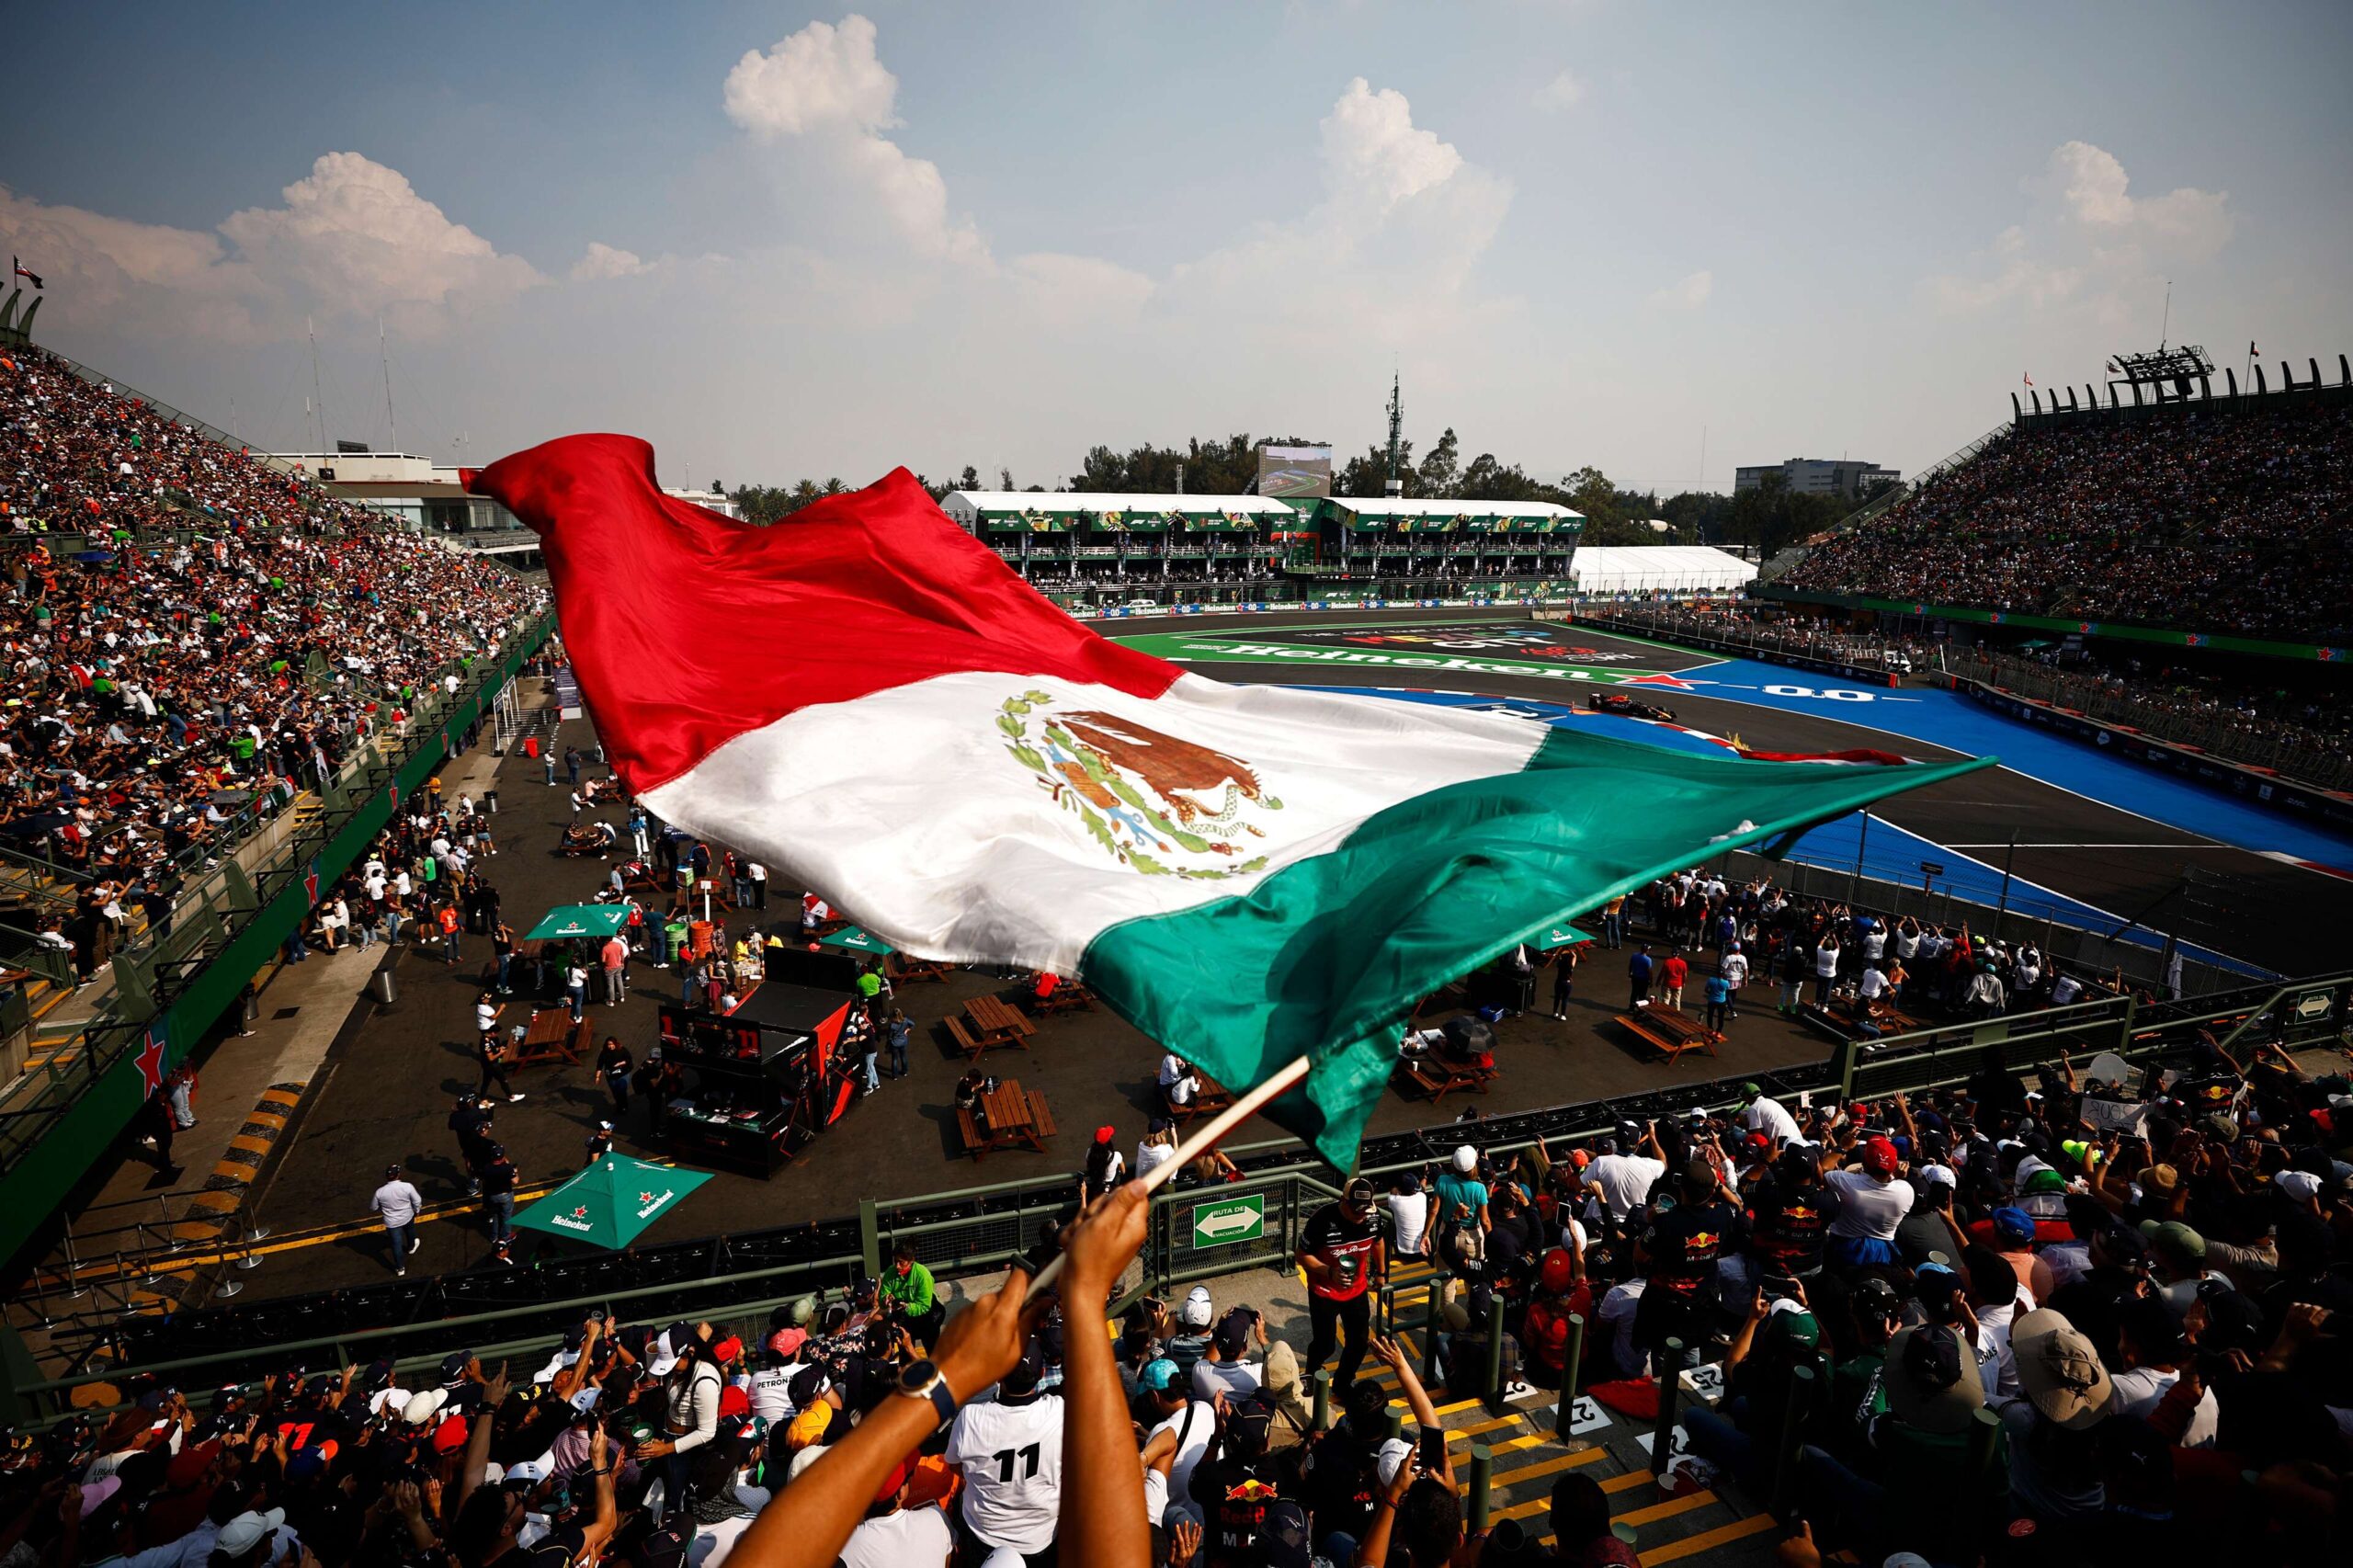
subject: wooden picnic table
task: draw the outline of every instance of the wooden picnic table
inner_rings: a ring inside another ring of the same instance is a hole
[[[1043,1092],[1025,1091],[1017,1079],[1005,1078],[982,1100],[985,1127],[969,1108],[958,1107],[959,1122],[966,1151],[977,1161],[990,1152],[1019,1147],[1045,1153],[1043,1140],[1057,1131]]]
[[[1092,1008],[1096,999],[1091,991],[1079,982],[1066,978],[1059,980],[1053,989],[1041,994],[1035,988],[1041,977],[1033,977],[1028,999],[1031,1012],[1038,1017],[1046,1017],[1068,1011]]]
[[[1202,1115],[1215,1115],[1230,1108],[1233,1101],[1233,1094],[1189,1062],[1188,1065],[1199,1085],[1192,1100],[1181,1106],[1169,1102],[1164,1090],[1163,1099],[1172,1120],[1182,1126]]]
[[[1718,1037],[1694,1016],[1671,1007],[1654,1006],[1634,1010],[1616,1017],[1617,1023],[1656,1050],[1670,1062],[1688,1051],[1703,1050],[1711,1056],[1718,1055],[1714,1045]]]
[[[1450,1058],[1434,1051],[1400,1059],[1399,1071],[1435,1104],[1451,1091],[1467,1090],[1486,1094],[1498,1072],[1495,1068]]]
[[[902,952],[892,954],[886,962],[886,972],[896,982],[912,982],[927,981],[944,983],[949,971],[955,966],[940,961],[915,959]]]
[[[518,1066],[579,1064],[585,1051],[590,1031],[585,1019],[574,1022],[567,1006],[534,1010],[527,1033],[514,1053],[513,1064]]]
[[[971,1022],[972,1034],[983,1050],[993,1046],[1017,1045],[1027,1051],[1027,1039],[1034,1033],[1034,1026],[1021,1011],[994,994],[983,994],[969,999],[963,1008]]]

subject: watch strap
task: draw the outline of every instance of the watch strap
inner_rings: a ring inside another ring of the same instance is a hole
[[[957,1400],[941,1375],[936,1373],[926,1392],[938,1416],[938,1424],[943,1426],[954,1418],[959,1407]]]

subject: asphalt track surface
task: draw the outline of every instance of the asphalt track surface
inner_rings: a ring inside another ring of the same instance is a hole
[[[2093,910],[2114,917],[2103,931],[2131,918],[2223,954],[2279,972],[2312,972],[2338,961],[2341,949],[2323,922],[2297,916],[2346,891],[2342,879],[2264,854],[2262,824],[2245,830],[2257,847],[2177,824],[2183,816],[2210,827],[2232,813],[2260,810],[1971,707],[1972,738],[1989,735],[2006,765],[1892,798],[1872,813],[1933,848],[1864,840],[1868,873],[1919,880],[1918,860],[1930,858],[1973,894],[1997,887],[2006,858],[2013,869],[2012,908],[2053,904],[2060,918],[2087,922]],[[1802,670],[1722,660],[1706,653],[1525,619],[1524,613],[1453,609],[1297,619],[1270,615],[1196,618],[1131,632],[1114,623],[1105,630],[1219,680],[1377,690],[1415,687],[1581,709],[1589,691],[1611,691],[1669,709],[1679,723],[1766,750],[1804,752],[1870,747],[1928,762],[1984,754],[1891,733],[1865,720],[1887,714],[1913,690],[1854,691],[1855,683]],[[1207,637],[1229,645],[1285,644],[1443,661],[1431,667],[1283,659],[1256,662],[1171,652],[1171,641]],[[1778,698],[1750,687],[1741,699],[1622,677],[1730,671],[1813,698]],[[1850,864],[1859,824],[1852,820],[1811,836],[1800,856],[1824,865]],[[1603,655],[1533,661],[1523,650],[1459,646],[1485,637],[1531,638]],[[1534,661],[1590,670],[1591,682],[1444,666],[1449,664],[1526,665]],[[2343,866],[2353,851],[2282,821],[2276,839]],[[2062,784],[2007,765],[2010,750],[2035,753]],[[1398,632],[1432,638],[1428,644],[1358,642]],[[2109,802],[2145,803],[2165,818]],[[2186,892],[2184,876],[2194,869],[2204,874]],[[1938,691],[1917,697],[1966,703]],[[1870,701],[1827,698],[1838,689]],[[1964,873],[1964,857],[1983,864]]]
[[[399,1004],[386,1009],[358,998],[289,1138],[256,1184],[261,1220],[283,1236],[307,1227],[342,1227],[317,1244],[277,1254],[245,1278],[246,1300],[386,1281],[388,1264],[365,1207],[382,1166],[401,1161],[435,1207],[410,1275],[490,1267],[484,1216],[458,1204],[463,1178],[444,1121],[456,1092],[469,1085],[478,937],[463,968],[450,970],[429,949],[407,946],[384,960],[398,970]],[[1094,1126],[1109,1124],[1131,1150],[1153,1108],[1156,1046],[1101,1009],[1043,1021],[1029,1052],[990,1053],[989,1068],[1048,1093],[1061,1132],[1045,1154],[1004,1153],[975,1165],[952,1149],[952,1087],[965,1062],[947,1043],[941,1019],[995,982],[961,971],[943,985],[904,985],[898,997],[918,1027],[911,1075],[862,1100],[771,1181],[722,1173],[648,1231],[648,1243],[681,1241],[852,1214],[863,1197],[913,1196],[1076,1170]],[[2132,849],[2019,848],[2017,873],[2087,903],[2129,911],[2165,892],[2185,864],[2219,867],[2264,890],[2261,923],[2212,933],[2215,945],[2264,955],[2283,971],[2321,967],[2319,922],[2303,913],[2334,881],[2010,772],[1990,770],[1889,802],[1887,818],[1937,844],[2006,844],[2013,829],[2033,845],[2131,844]],[[1572,1102],[1821,1060],[1827,1042],[1751,1002],[1714,1058],[1694,1055],[1663,1065],[1610,1021],[1626,1001],[1621,954],[1598,953],[1580,973],[1565,1023],[1537,1014],[1507,1020],[1498,1030],[1502,1077],[1492,1095],[1466,1104],[1495,1113]],[[539,765],[517,756],[501,763],[500,857],[486,866],[519,926],[549,907],[587,898],[608,868],[554,855],[568,792],[544,787]],[[517,1073],[525,1103],[501,1108],[496,1131],[530,1186],[555,1182],[578,1169],[583,1138],[609,1104],[586,1064]],[[1783,751],[1877,745],[1928,759],[1956,752],[1889,737],[1837,717],[1657,688],[1683,723]],[[1193,665],[1214,678],[1360,687],[1404,684],[1406,671],[1269,662]],[[618,1008],[591,1008],[596,1035],[617,1034],[642,1059],[655,1037],[654,1004],[676,975],[632,965],[632,997]],[[1414,670],[1419,684],[1532,704],[1577,699],[1578,684],[1556,679]],[[1572,643],[1625,656],[1600,665],[1623,673],[1697,671],[1707,656],[1574,630]],[[1424,1128],[1442,1145],[1467,1101],[1458,1096],[1434,1106],[1391,1091],[1370,1119],[1375,1135]],[[1297,619],[1253,616],[1104,625],[1112,635],[1240,633],[1263,640]],[[1327,616],[1321,630],[1356,621],[1536,626],[1519,616],[1457,610]],[[621,1152],[661,1158],[640,1104],[619,1119]],[[556,744],[593,744],[589,724],[564,723]],[[1240,1143],[1281,1136],[1263,1120],[1243,1130]],[[767,922],[782,919],[796,890],[781,889]]]

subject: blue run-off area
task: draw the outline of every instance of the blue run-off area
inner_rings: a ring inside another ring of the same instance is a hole
[[[1705,695],[1817,714],[1835,703],[1839,719],[1974,755],[1998,755],[2008,767],[2018,751],[2032,754],[2030,765],[2017,770],[2089,797],[2156,817],[2163,804],[2143,805],[2118,788],[2125,780],[2194,800],[2201,821],[2219,827],[2218,806],[2293,837],[2298,825],[2097,755],[2063,756],[2082,749],[1998,719],[1950,693],[1891,692],[1915,711],[1896,716],[1897,703],[1824,698],[1787,669],[1737,661],[1708,668]],[[1859,869],[1865,878],[1920,883],[1923,860],[1942,866],[1932,883],[1963,900],[1993,905],[2003,899],[2000,864],[1948,847],[1875,815],[1855,813],[1811,830],[1790,849],[1789,859],[1835,869]],[[1661,746],[1722,755],[1714,742],[1670,727],[1576,710],[1563,703],[1396,687],[1319,687],[1311,689],[1513,714],[1543,722],[1593,724],[1616,736]],[[2103,909],[2016,875],[2009,881],[2007,907],[2107,934],[2125,923],[2131,913]],[[2219,967],[2258,972],[2229,956],[2184,942],[2184,955]],[[2117,938],[2156,949],[2163,937],[2138,926]],[[2073,776],[2052,780],[2040,770],[2052,762],[2072,765]],[[1759,676],[1756,691],[1735,691],[1730,680],[1749,673]],[[2343,850],[2334,838],[2306,834],[2333,854]],[[1672,691],[1660,691],[1652,699],[1672,703]],[[1939,730],[1938,716],[1955,722]],[[1937,718],[1915,710],[1939,709]]]
[[[1933,690],[1874,689],[1830,685],[1835,677],[1748,660],[1738,659],[1678,674],[1699,695],[1788,711],[1822,715],[1972,755],[1998,756],[2004,767],[2110,807],[2194,832],[2234,847],[2342,868],[2353,861],[2347,841],[2331,832],[2188,780],[2098,752],[2090,746],[2003,716],[1958,693]]]

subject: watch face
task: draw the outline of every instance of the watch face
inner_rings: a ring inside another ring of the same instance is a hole
[[[898,1388],[902,1392],[911,1395],[920,1395],[938,1374],[934,1363],[927,1359],[919,1359],[903,1369],[897,1380]]]

